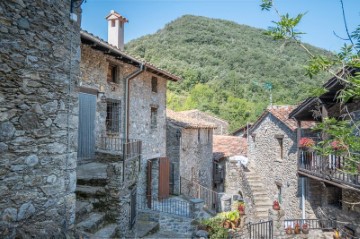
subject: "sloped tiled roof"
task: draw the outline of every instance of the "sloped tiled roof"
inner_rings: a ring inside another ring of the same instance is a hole
[[[292,105],[285,105],[281,106],[271,106],[267,108],[254,124],[250,131],[258,126],[262,120],[270,113],[280,121],[286,125],[290,130],[295,131],[297,128],[297,122],[293,119],[289,119],[289,114],[298,106]],[[302,128],[304,129],[313,127],[315,125],[314,122],[308,121],[310,122],[302,122]]]
[[[216,125],[203,120],[200,120],[190,117],[182,112],[177,112],[167,109],[166,111],[167,117],[167,121],[173,124],[183,128],[209,128],[213,129],[216,128]]]
[[[214,118],[216,120],[221,121],[226,124],[228,124],[228,122],[223,119],[217,117],[205,112],[201,111],[197,109],[192,109],[194,110],[181,111],[181,113],[191,116],[196,115],[194,114],[206,115],[208,117]]]
[[[243,137],[232,136],[214,135],[213,138],[213,157],[215,161],[224,157],[236,156],[238,155],[247,156],[247,139]]]
[[[80,33],[82,43],[92,44],[92,48],[97,49],[106,53],[107,54],[115,56],[118,59],[128,63],[135,63],[139,65],[144,65],[145,69],[148,71],[158,75],[165,78],[166,79],[174,81],[178,81],[182,79],[181,78],[162,69],[157,67],[156,66],[152,64],[136,58],[132,56],[131,56],[118,48],[110,44],[104,40],[84,30],[81,30]]]

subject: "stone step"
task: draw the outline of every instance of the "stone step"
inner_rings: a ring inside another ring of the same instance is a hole
[[[95,239],[106,239],[113,238],[115,237],[117,224],[109,224],[99,230],[94,234],[92,238]]]
[[[267,197],[267,193],[263,190],[259,191],[257,191],[253,192],[254,197],[257,198],[264,198],[265,197],[266,198]]]
[[[88,233],[93,233],[99,229],[104,222],[105,216],[105,214],[103,213],[90,213],[87,218],[82,221],[76,225],[77,229],[81,231],[90,232]]]
[[[84,201],[77,200],[76,203],[76,218],[78,221],[82,221],[81,220],[84,216],[85,215],[89,214],[93,209],[94,208],[92,203],[91,203]]]
[[[107,179],[107,164],[95,162],[90,163],[84,164],[78,166],[76,171],[78,180],[83,180],[102,179]]]
[[[261,187],[251,187],[251,189],[253,193],[258,192],[265,192],[265,189]]]
[[[254,201],[256,205],[258,204],[262,204],[271,205],[274,203],[270,201],[272,200],[268,200],[270,199],[266,197],[257,197],[253,199],[255,200]]]
[[[95,197],[104,196],[106,195],[105,188],[100,186],[91,186],[81,185],[77,185],[76,189],[76,193],[78,196],[87,198],[90,197]]]
[[[256,212],[255,214],[257,218],[262,219],[263,219],[267,220],[268,218],[268,213],[266,212]]]
[[[146,236],[150,235],[158,231],[159,229],[159,224],[158,222],[150,221],[137,220],[135,225],[134,227],[135,237],[138,238],[142,238]]]
[[[259,206],[261,205],[257,206],[256,204],[255,211],[258,212],[268,212],[271,207],[267,206]]]

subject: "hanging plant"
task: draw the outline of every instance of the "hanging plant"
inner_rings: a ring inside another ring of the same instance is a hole
[[[313,139],[305,137],[302,137],[299,141],[299,147],[304,148],[310,148],[314,146],[315,145],[315,141]]]
[[[335,140],[331,142],[330,145],[333,150],[338,151],[344,151],[348,148],[347,145],[346,145],[343,143],[337,140]]]

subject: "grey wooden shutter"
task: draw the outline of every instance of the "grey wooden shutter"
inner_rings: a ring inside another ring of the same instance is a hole
[[[78,159],[86,159],[93,158],[95,153],[95,126],[96,104],[96,95],[87,94],[83,93],[79,93],[79,121],[78,144]]]

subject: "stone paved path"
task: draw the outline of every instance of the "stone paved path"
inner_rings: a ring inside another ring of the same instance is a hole
[[[189,239],[192,237],[187,237],[181,234],[178,234],[174,232],[166,231],[161,231],[161,230],[151,235],[145,237],[143,238],[152,239],[165,239],[169,238],[174,239]]]

